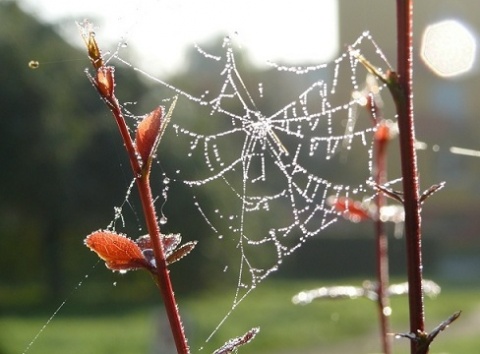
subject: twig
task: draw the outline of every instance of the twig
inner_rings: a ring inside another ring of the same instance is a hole
[[[148,115],[143,122],[142,131],[138,129],[135,143],[130,134],[119,103],[114,92],[115,85],[114,74],[114,67],[106,66],[95,38],[90,24],[86,21],[80,28],[87,47],[89,57],[96,72],[94,76],[88,77],[114,116],[128,154],[133,173],[137,184],[148,232],[151,240],[155,261],[154,277],[162,296],[177,350],[178,354],[188,354],[189,350],[169,274],[168,263],[161,237],[160,229],[154,205],[150,182],[150,173],[152,160],[165,128],[163,109],[159,108]],[[167,115],[167,123],[172,111],[174,103]]]
[[[428,353],[429,347],[438,334],[448,328],[450,324],[454,322],[461,315],[461,311],[457,311],[444,321],[439,324],[432,332],[428,334],[423,331],[418,331],[415,333],[404,333],[396,334],[396,337],[401,337],[410,339],[412,343],[415,343],[417,347],[415,354]]]
[[[413,45],[413,0],[397,0],[397,55],[398,75],[391,74],[388,86],[392,94],[397,108],[399,132],[400,148],[405,215],[405,226],[408,280],[409,286],[410,333],[424,333],[424,303],[422,287],[422,249],[419,187],[415,141],[413,102],[413,55],[412,51]],[[418,342],[411,341],[411,353],[423,354],[428,352],[428,347],[417,353]]]
[[[377,214],[374,222],[375,232],[376,254],[377,292],[378,297],[377,300],[380,325],[381,338],[383,353],[388,354],[392,353],[392,347],[391,338],[388,334],[390,330],[389,318],[390,314],[390,308],[388,295],[389,277],[388,237],[385,228],[384,222],[380,216],[381,210],[384,206],[386,202],[384,193],[380,193],[375,197],[376,211]],[[383,139],[375,137],[374,179],[376,184],[380,185],[386,182],[387,177],[386,160],[387,156],[386,151],[389,139]]]

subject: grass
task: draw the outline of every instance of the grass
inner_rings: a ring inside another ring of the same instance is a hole
[[[41,334],[27,353],[73,353],[77,354],[126,353],[148,353],[148,346],[153,335],[152,329],[147,325],[149,315],[144,311],[115,316],[79,317],[62,317],[61,313],[53,320]],[[0,325],[1,332],[0,339],[2,345],[1,349],[8,353],[22,353],[32,339],[45,322],[46,318],[24,318],[7,317],[2,319]]]
[[[242,353],[276,353],[282,350],[293,348],[301,349],[320,344],[325,345],[342,341],[345,336],[360,335],[369,331],[374,320],[373,305],[366,300],[332,302],[328,301],[314,303],[308,306],[293,306],[290,298],[298,291],[316,286],[314,282],[287,282],[268,282],[262,285],[245,300],[220,329],[208,344],[202,343],[208,353],[223,343],[226,339],[240,335],[252,327],[257,326],[261,328],[260,334],[252,343],[242,349]],[[193,317],[203,321],[197,325],[197,330],[203,338],[207,337],[231,305],[231,299],[222,298],[214,294],[208,294],[197,302],[192,303],[189,307]],[[213,306],[224,311],[216,314],[210,310]],[[368,325],[360,324],[366,317]],[[212,306],[204,306],[208,301]]]
[[[228,339],[242,334],[252,327],[261,326],[261,332],[254,341],[241,349],[240,353],[336,353],[335,348],[341,348],[339,353],[370,353],[378,351],[377,329],[375,303],[365,299],[326,301],[319,301],[306,306],[293,306],[290,301],[292,295],[301,290],[323,285],[316,282],[284,281],[274,280],[262,284],[237,308],[208,343],[203,342],[230,308],[232,292],[225,293],[213,292],[181,300],[180,304],[193,354],[203,347],[203,353],[210,353]],[[157,321],[158,311],[150,309],[139,309],[115,314],[93,316],[83,315],[59,315],[50,323],[27,353],[63,353],[89,354],[114,353],[173,353],[168,344],[168,327],[161,329]],[[438,298],[426,300],[427,326],[430,330],[455,311],[462,308],[463,313],[459,320],[433,344],[431,353],[476,353],[480,345],[480,338],[474,313],[480,305],[479,290],[446,287]],[[0,319],[0,353],[21,353],[45,322],[47,318],[9,316]],[[393,299],[392,331],[405,333],[407,326],[406,297]],[[396,354],[409,353],[407,340],[396,340],[394,348]],[[162,346],[153,350],[155,337]]]

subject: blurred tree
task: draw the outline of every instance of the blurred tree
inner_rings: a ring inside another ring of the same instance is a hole
[[[112,202],[121,200],[130,177],[110,179],[112,169],[117,168],[120,146],[112,139],[114,126],[97,95],[86,78],[83,69],[89,65],[86,55],[65,43],[51,26],[40,23],[20,10],[14,2],[1,2],[0,7],[0,21],[4,30],[0,32],[0,102],[2,122],[0,145],[0,248],[2,252],[0,259],[0,287],[36,285],[40,292],[35,300],[56,299],[61,295],[66,280],[78,271],[78,262],[89,252],[80,252],[83,237],[91,230],[92,225],[104,225],[112,213]],[[124,96],[134,97],[145,88],[134,73],[119,73],[119,82],[127,82]],[[39,67],[33,70],[28,64],[32,60],[39,60]]]
[[[0,102],[2,122],[0,145],[0,258],[0,288],[15,290],[15,300],[28,300],[32,303],[63,296],[63,287],[71,288],[89,268],[85,264],[96,258],[82,244],[83,238],[92,231],[106,226],[113,216],[113,206],[121,205],[132,176],[114,121],[83,73],[89,63],[85,52],[71,47],[56,33],[53,26],[40,23],[20,10],[14,2],[1,2],[0,7],[0,22],[5,30],[0,33]],[[225,277],[236,283],[235,277],[222,271],[226,265],[234,274],[240,260],[232,256],[236,246],[233,235],[226,235],[227,242],[220,243],[193,204],[192,190],[178,182],[170,191],[168,201],[162,209],[170,221],[161,228],[165,232],[181,232],[185,240],[200,240],[195,252],[173,266],[173,278],[176,289],[180,293],[222,283]],[[236,52],[235,60],[244,82],[262,112],[268,116],[295,99],[308,87],[328,73],[313,71],[310,75],[280,74],[274,68],[263,70],[252,67],[245,53]],[[218,92],[224,82],[221,64],[208,60],[196,50],[186,52],[187,66],[167,81],[192,95],[201,96],[207,89],[213,93]],[[141,115],[161,103],[161,99],[175,95],[171,90],[140,80],[136,71],[121,66],[116,72],[117,94],[123,102],[140,102],[126,107],[136,115]],[[172,177],[178,167],[188,175],[195,175],[204,161],[193,161],[177,151],[178,137],[170,127],[159,149],[160,163],[154,170],[155,194],[162,196],[163,171]],[[206,120],[209,110],[194,104],[177,105],[173,118],[174,123],[188,122],[197,131],[208,130],[210,125],[225,123],[221,120]],[[126,219],[126,227],[116,225],[134,239],[144,225],[134,192],[129,201],[134,207],[126,205],[122,214]],[[232,192],[206,187],[194,192],[209,213],[230,203],[224,194]],[[147,300],[150,295],[157,299],[147,274],[128,275],[128,284],[135,284],[124,298]],[[202,46],[206,52],[221,55],[225,51],[220,37]],[[351,164],[338,164],[335,174],[354,175]],[[112,301],[109,283],[95,291],[105,294],[102,301]],[[263,215],[251,225],[261,230],[267,216]],[[32,283],[38,291],[19,297],[19,289],[31,289]],[[236,149],[226,148],[223,154],[238,154],[241,144]],[[39,60],[38,69],[30,69],[28,63],[32,60]],[[314,161],[318,170],[329,171],[322,162]],[[288,149],[288,136],[280,136]],[[279,188],[278,181],[273,181],[271,188]],[[231,111],[241,110],[232,103]],[[105,280],[110,272],[101,272]],[[350,173],[343,173],[348,166]]]

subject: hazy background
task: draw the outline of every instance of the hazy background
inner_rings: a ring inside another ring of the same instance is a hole
[[[204,80],[219,80],[218,76],[200,70],[192,43],[201,43],[204,48],[217,48],[226,32],[235,31],[235,24],[266,23],[255,27],[258,32],[278,21],[276,5],[266,6],[267,13],[259,17],[253,4],[230,27],[216,33],[193,34],[191,15],[177,11],[169,26],[162,21],[170,16],[166,11],[155,14],[159,23],[142,20],[150,5],[142,6],[131,18],[124,13],[105,19],[105,12],[121,9],[119,4],[101,9],[85,1],[60,3],[72,5],[61,13],[59,3],[38,2],[36,6],[3,0],[0,4],[0,135],[0,310],[5,313],[48,310],[67,296],[86,273],[91,274],[84,295],[71,294],[74,303],[96,306],[157,301],[157,294],[146,274],[129,274],[120,278],[98,265],[94,255],[83,246],[83,238],[94,230],[105,227],[113,219],[113,207],[121,204],[131,179],[128,164],[113,121],[83,73],[89,64],[74,22],[88,16],[93,21],[99,19],[98,34],[113,50],[124,37],[129,44],[124,56],[166,81],[192,90],[208,82],[191,80],[197,76]],[[480,82],[477,59],[469,72],[450,78],[439,77],[421,61],[421,37],[428,25],[447,19],[455,19],[466,26],[478,43],[480,5],[475,1],[431,1],[416,2],[414,55],[415,105],[417,138],[426,144],[418,153],[422,190],[442,181],[447,181],[446,188],[428,200],[423,212],[425,274],[432,279],[477,284],[480,270],[478,208],[480,200],[480,159],[476,157],[453,154],[448,150],[453,146],[480,150],[478,137],[480,131],[478,90]],[[394,3],[379,0],[357,1],[327,1],[328,22],[322,16],[319,0],[314,11],[308,10],[308,2],[297,5],[291,15],[302,24],[301,9],[318,13],[318,24],[313,16],[302,20],[309,24],[288,39],[284,33],[269,32],[258,45],[247,46],[252,37],[238,29],[246,50],[238,57],[247,78],[268,84],[273,70],[260,63],[268,59],[289,64],[288,52],[292,53],[298,65],[322,62],[337,56],[365,30],[369,30],[394,67],[396,62],[395,51]],[[354,225],[341,221],[321,234],[285,261],[276,277],[336,278],[373,275],[372,225]],[[216,239],[202,236],[210,231],[192,204],[187,190],[171,196],[164,210],[169,219],[169,231],[181,231],[185,238],[201,240],[198,249],[173,269],[173,280],[180,296],[219,285],[225,265],[237,266],[225,250],[219,250]],[[134,71],[117,69],[117,82],[123,82],[118,94],[123,101],[138,101],[134,114],[143,114],[159,102],[163,90],[153,82],[139,77]],[[391,271],[398,276],[404,276],[403,240],[391,237]],[[125,206],[126,227],[136,231],[142,221],[133,196],[134,212]],[[135,52],[135,39],[137,27],[147,27],[144,47],[158,47],[159,51]],[[398,157],[394,140],[389,163],[392,175],[398,172]],[[162,46],[162,34],[175,41],[178,32],[183,46]],[[294,31],[298,23],[282,18],[280,27]],[[200,196],[214,209],[217,198],[211,194]],[[164,163],[178,156],[165,145]],[[288,96],[290,82],[277,82],[284,96]],[[177,58],[173,69],[156,57]],[[203,23],[215,16],[214,7],[201,16]],[[256,57],[255,51],[271,41],[273,46]],[[30,60],[39,60],[41,66],[33,71],[27,65]],[[59,12],[53,15],[41,6],[54,7]],[[348,164],[349,173],[355,174],[355,164]],[[287,49],[296,42],[309,45]],[[118,290],[110,291],[116,280]],[[186,1],[179,9],[188,10]],[[280,96],[278,91],[264,94]],[[121,26],[112,29],[110,22]],[[156,192],[161,195],[161,182]]]

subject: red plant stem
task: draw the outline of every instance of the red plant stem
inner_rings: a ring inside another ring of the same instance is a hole
[[[175,298],[173,289],[170,278],[163,246],[161,242],[160,233],[153,201],[149,179],[149,171],[137,179],[137,184],[147,225],[147,228],[152,241],[157,266],[156,281],[159,287],[162,296],[177,350],[178,354],[185,354],[189,353],[188,345]]]
[[[403,185],[405,216],[405,227],[409,294],[410,332],[415,335],[424,331],[424,308],[422,282],[421,218],[420,211],[418,174],[415,146],[414,115],[413,110],[413,86],[412,73],[413,55],[412,51],[413,41],[413,0],[397,0],[397,42],[398,88],[400,93],[395,100],[397,106],[402,174],[403,178]],[[418,342],[411,340],[411,353],[417,353]],[[428,353],[428,347],[423,352]]]
[[[383,354],[392,354],[392,342],[389,334],[390,330],[389,317],[389,300],[388,296],[389,276],[388,251],[388,237],[385,231],[384,223],[380,217],[381,209],[385,204],[385,195],[379,192],[375,200],[377,212],[375,223],[376,257],[376,262],[377,280],[378,284],[377,289],[379,312],[380,326]],[[387,180],[386,167],[386,150],[389,139],[375,140],[375,143],[375,183],[381,186]]]
[[[136,178],[141,175],[141,169],[140,162],[137,155],[133,142],[130,135],[124,118],[119,105],[115,97],[110,98],[112,99],[106,99],[107,106],[109,107],[114,117],[120,132],[123,141],[128,154],[132,169],[133,172]]]
[[[174,339],[178,354],[189,354],[189,349],[175,297],[168,270],[165,254],[161,240],[161,236],[156,213],[154,206],[149,177],[150,173],[149,169],[142,169],[134,144],[128,130],[128,128],[116,98],[113,96],[109,98],[103,97],[115,118],[125,145],[135,177],[149,234],[152,240],[157,270],[155,275],[165,307]]]

